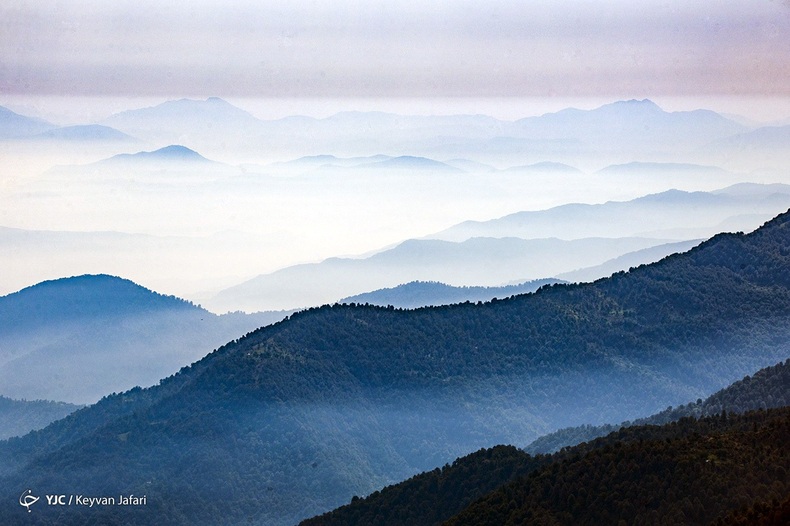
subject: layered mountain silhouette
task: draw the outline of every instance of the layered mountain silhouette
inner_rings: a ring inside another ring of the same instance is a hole
[[[239,168],[208,159],[196,151],[183,145],[173,144],[151,151],[140,151],[133,153],[121,153],[88,164],[56,166],[45,172],[46,178],[39,184],[53,191],[65,193],[74,188],[82,192],[86,191],[85,186],[75,186],[76,180],[89,186],[98,184],[100,188],[111,180],[135,181],[135,185],[144,184],[173,183],[181,184],[180,190],[184,198],[188,197],[191,185],[209,184],[214,181],[242,175]]]
[[[342,303],[352,303],[369,304],[381,306],[393,306],[399,308],[413,308],[444,305],[467,302],[489,301],[495,298],[503,299],[516,294],[521,294],[535,291],[542,286],[561,282],[554,279],[545,279],[524,282],[520,284],[497,287],[455,287],[438,282],[425,282],[415,281],[394,287],[356,295],[341,300]]]
[[[295,116],[266,122],[221,99],[214,97],[204,100],[184,99],[166,102],[157,106],[118,113],[100,123],[155,143],[178,142],[198,150],[211,152],[230,145],[249,153],[256,147],[286,155],[293,152],[299,155],[331,153],[341,156],[366,156],[395,151],[436,159],[468,158],[479,162],[497,165],[502,163],[522,165],[550,161],[579,166],[576,162],[603,165],[640,159],[651,161],[671,161],[681,156],[691,159],[707,144],[751,131],[747,127],[712,111],[667,112],[649,100],[620,101],[591,110],[570,109],[511,122],[480,115],[418,116],[398,115],[379,112],[342,112],[326,118]],[[305,153],[305,144],[309,144],[313,151]]]
[[[721,234],[684,253],[591,284],[546,286],[534,293],[486,303],[413,310],[339,305],[307,310],[233,341],[153,387],[112,395],[37,432],[0,444],[3,495],[0,506],[2,522],[14,522],[26,511],[15,503],[24,488],[59,488],[51,491],[89,495],[147,494],[147,507],[55,510],[44,506],[35,510],[40,523],[81,524],[87,521],[180,524],[196,522],[290,524],[471,452],[498,443],[524,444],[552,429],[587,423],[621,422],[707,395],[752,372],[787,358],[790,332],[790,213],[784,213],[750,234]],[[778,412],[727,420],[710,420],[705,429],[690,422],[652,434],[656,429],[636,430],[630,443],[646,445],[621,458],[652,458],[654,446],[673,443],[703,462],[710,455],[745,469],[731,472],[747,486],[755,485],[753,473],[762,473],[782,443],[775,438],[787,414]],[[719,450],[691,440],[694,436],[712,437],[710,444],[733,445]],[[614,487],[602,477],[594,488]],[[657,495],[661,491],[651,486],[635,486]],[[576,471],[562,471],[564,481]],[[606,466],[619,457],[604,457]],[[739,428],[750,434],[734,437]]]
[[[557,275],[557,279],[569,282],[590,282],[638,266],[655,262],[672,254],[684,252],[699,244],[700,240],[685,241],[663,244],[628,253],[605,262],[597,266],[580,269]]]
[[[436,281],[457,286],[495,286],[551,277],[571,281],[591,281],[634,266],[655,261],[673,252],[684,250],[718,231],[749,231],[790,205],[790,187],[783,185],[762,185],[742,184],[711,192],[688,192],[672,190],[628,201],[599,204],[571,204],[540,211],[522,212],[483,222],[467,221],[424,239],[410,240],[370,256],[357,258],[331,258],[318,263],[296,265],[263,275],[221,291],[205,304],[218,312],[240,309],[250,311],[297,308],[328,303],[374,290],[393,287],[413,281]],[[688,240],[676,245],[669,243],[677,240]]]
[[[365,258],[331,258],[315,264],[304,264],[288,267],[221,291],[205,304],[218,312],[239,309],[250,312],[304,307],[332,303],[342,298],[380,288],[392,287],[412,281],[439,281],[468,286],[498,286],[502,284],[549,277],[559,273],[601,264],[619,255],[648,247],[664,244],[667,240],[648,238],[592,238],[567,241],[555,239],[484,238],[479,236],[459,243],[439,240],[408,240],[394,247]]]
[[[431,238],[458,241],[480,236],[533,238],[556,237],[567,239],[596,236],[625,236],[654,235],[670,237],[679,236],[691,238],[708,237],[721,222],[740,217],[742,229],[750,230],[750,223],[767,213],[773,215],[790,206],[790,186],[778,184],[771,185],[739,184],[712,192],[692,192],[670,190],[627,201],[612,201],[601,204],[568,204],[540,211],[524,211],[487,221],[466,221],[429,237]]]
[[[38,282],[64,276],[105,273],[130,279],[152,289],[172,291],[180,296],[191,292],[204,290],[215,291],[238,282],[258,268],[257,259],[272,245],[260,236],[234,232],[220,232],[207,236],[177,236],[136,234],[108,231],[31,230],[0,227],[0,265],[7,273],[4,277],[5,292],[9,293]],[[248,267],[239,274],[239,269],[221,269],[221,263],[232,253]],[[217,281],[216,274],[218,270],[229,274]]]

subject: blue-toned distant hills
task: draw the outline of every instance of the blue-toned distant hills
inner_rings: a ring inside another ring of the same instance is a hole
[[[649,100],[619,101],[590,110],[569,109],[514,121],[505,121],[482,115],[438,115],[434,116],[400,115],[378,112],[343,112],[324,118],[295,116],[274,120],[263,120],[217,97],[204,100],[181,99],[146,108],[124,111],[99,123],[155,143],[180,143],[198,151],[211,153],[231,146],[245,152],[261,149],[285,155],[373,156],[384,152],[439,160],[463,158],[470,161],[500,166],[529,165],[546,162],[561,163],[572,166],[617,164],[634,161],[689,162],[719,165],[702,150],[708,145],[755,130],[709,110],[667,112]]]
[[[13,398],[42,399],[89,404],[110,393],[125,390],[136,385],[151,385],[161,378],[198,359],[221,344],[278,318],[267,314],[250,315],[236,314],[217,316],[200,307],[175,297],[158,294],[127,280],[107,275],[85,275],[43,282],[0,298],[0,394]]]
[[[240,309],[252,311],[302,307],[334,302],[341,298],[416,281],[436,281],[453,285],[494,286],[552,277],[574,281],[594,280],[639,264],[649,263],[673,252],[671,242],[698,240],[724,230],[751,230],[780,211],[790,207],[790,186],[741,184],[712,192],[688,192],[672,190],[627,201],[598,204],[568,204],[540,211],[526,211],[487,221],[467,221],[423,239],[409,240],[372,255],[358,258],[331,258],[319,263],[296,265],[263,275],[221,291],[205,303],[218,311]],[[616,259],[652,247],[657,250]],[[676,251],[692,247],[695,243],[676,245]]]
[[[462,159],[466,169],[488,165],[503,168],[514,166],[553,167],[555,171],[562,165],[585,169],[636,162],[711,165],[725,168],[749,171],[763,167],[777,168],[777,161],[787,156],[786,126],[750,127],[709,110],[668,112],[649,100],[616,101],[591,110],[569,109],[513,121],[500,120],[484,115],[400,115],[378,112],[343,112],[324,118],[294,116],[273,120],[264,120],[220,98],[212,97],[204,100],[183,99],[170,101],[151,107],[123,111],[94,124],[60,128],[44,121],[23,116],[4,109],[0,113],[0,139],[40,136],[70,140],[121,141],[123,134],[154,145],[180,144],[211,157],[232,151],[248,157],[255,152],[269,152],[280,158],[326,155],[340,157],[369,157],[385,153],[404,159],[384,164],[402,169],[415,168],[406,158],[426,158],[456,168],[460,165],[445,160]],[[451,169],[434,164],[444,172]]]
[[[57,127],[55,125],[44,120],[25,116],[16,113],[4,107],[0,106],[0,139],[11,139],[30,136],[49,131]]]
[[[29,140],[40,141],[88,142],[127,142],[132,143],[139,142],[137,139],[115,129],[106,126],[96,125],[76,125],[56,128],[28,137]]]
[[[125,153],[116,155],[101,162],[107,164],[134,166],[135,163],[212,163],[196,151],[181,145],[170,145],[153,151],[145,151],[129,154]]]
[[[342,299],[341,303],[354,303],[387,306],[391,305],[398,308],[414,308],[468,302],[489,301],[494,298],[506,298],[513,295],[533,292],[542,286],[563,282],[555,279],[543,279],[524,282],[520,284],[497,287],[456,287],[438,282],[429,282],[415,281],[394,287],[360,294]]]

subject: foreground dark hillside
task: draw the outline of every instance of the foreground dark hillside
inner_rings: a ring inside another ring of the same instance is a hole
[[[354,525],[399,526],[405,524],[412,526],[439,524],[461,511],[474,501],[517,477],[524,476],[552,460],[547,456],[533,457],[512,446],[497,446],[489,449],[484,449],[455,460],[452,464],[417,475],[407,480],[375,492],[363,499],[354,496],[350,504],[328,513],[302,522],[301,526],[350,526]]]
[[[785,498],[790,492],[790,480],[786,474],[790,466],[790,408],[754,412],[743,416],[722,415],[697,420],[690,418],[660,427],[622,429],[616,441],[602,446],[595,444],[572,450],[560,460],[506,485],[473,504],[444,524],[451,525],[499,526],[505,524],[576,525],[631,524],[638,525],[709,524],[725,517],[735,510],[747,508],[756,501],[769,502]]]
[[[695,399],[788,356],[790,328],[790,215],[783,214],[751,234],[722,234],[686,253],[591,284],[544,287],[536,293],[480,305],[468,304],[405,311],[370,306],[338,305],[308,310],[232,342],[157,386],[109,397],[41,431],[0,444],[2,502],[15,502],[24,489],[92,495],[131,493],[149,495],[148,505],[139,508],[39,509],[33,519],[42,524],[124,523],[195,524],[290,524],[467,453],[499,443],[526,444],[541,433],[569,425],[622,421]],[[14,522],[22,507],[0,505],[0,522]]]
[[[601,426],[596,428],[600,435],[588,437],[591,441],[598,436],[609,435],[594,443],[564,450],[556,455],[531,455],[511,446],[498,446],[489,450],[483,450],[455,460],[452,464],[423,473],[395,485],[389,486],[362,499],[354,498],[351,503],[330,512],[303,522],[303,526],[348,526],[374,524],[381,526],[407,524],[411,526],[428,526],[442,523],[463,510],[475,500],[517,478],[525,476],[546,465],[576,456],[583,451],[624,440],[628,437],[644,437],[631,429],[619,434],[615,432],[622,426]],[[790,360],[761,370],[736,382],[706,399],[636,421],[633,426],[666,424],[688,416],[715,415],[725,412],[731,415],[762,407],[780,408],[789,405],[784,401],[790,398]],[[588,426],[549,435],[550,443],[575,431],[577,437],[592,429]]]

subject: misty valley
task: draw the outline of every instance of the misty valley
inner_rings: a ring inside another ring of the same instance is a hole
[[[219,97],[202,100],[184,99],[123,111],[90,123],[62,126],[0,107],[0,523],[42,525],[115,524],[399,525],[558,524],[787,524],[790,504],[790,126],[781,122],[760,124],[705,109],[669,112],[650,100],[628,100],[510,120],[481,115],[414,115],[351,110],[320,118],[296,115],[267,121]]]

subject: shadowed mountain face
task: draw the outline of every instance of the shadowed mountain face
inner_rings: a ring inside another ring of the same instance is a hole
[[[265,316],[226,315],[218,316],[178,298],[160,295],[126,280],[104,275],[88,275],[40,283],[0,299],[0,393],[14,398],[45,399],[83,403],[94,402],[107,393],[121,391],[137,385],[150,385],[187,363],[196,360],[227,340],[265,324]]]
[[[569,425],[622,421],[696,398],[787,356],[790,331],[790,213],[781,215],[753,233],[719,235],[688,252],[592,284],[546,286],[536,293],[490,303],[403,311],[388,308],[339,306],[308,310],[232,342],[156,386],[111,396],[41,431],[2,444],[1,519],[12,523],[24,510],[14,503],[27,486],[74,494],[147,494],[148,506],[120,511],[116,508],[52,510],[41,506],[38,521],[58,524],[123,521],[130,524],[195,522],[289,524],[461,455],[497,443],[524,444],[545,431]]]
[[[477,501],[443,524],[447,525],[560,524],[719,524],[718,520],[751,504],[779,503],[790,489],[786,471],[790,465],[788,446],[788,427],[790,423],[790,407],[741,415],[718,415],[698,420],[686,419],[672,425],[628,428],[591,444],[571,449],[549,464],[534,471],[527,477],[512,481]]]

